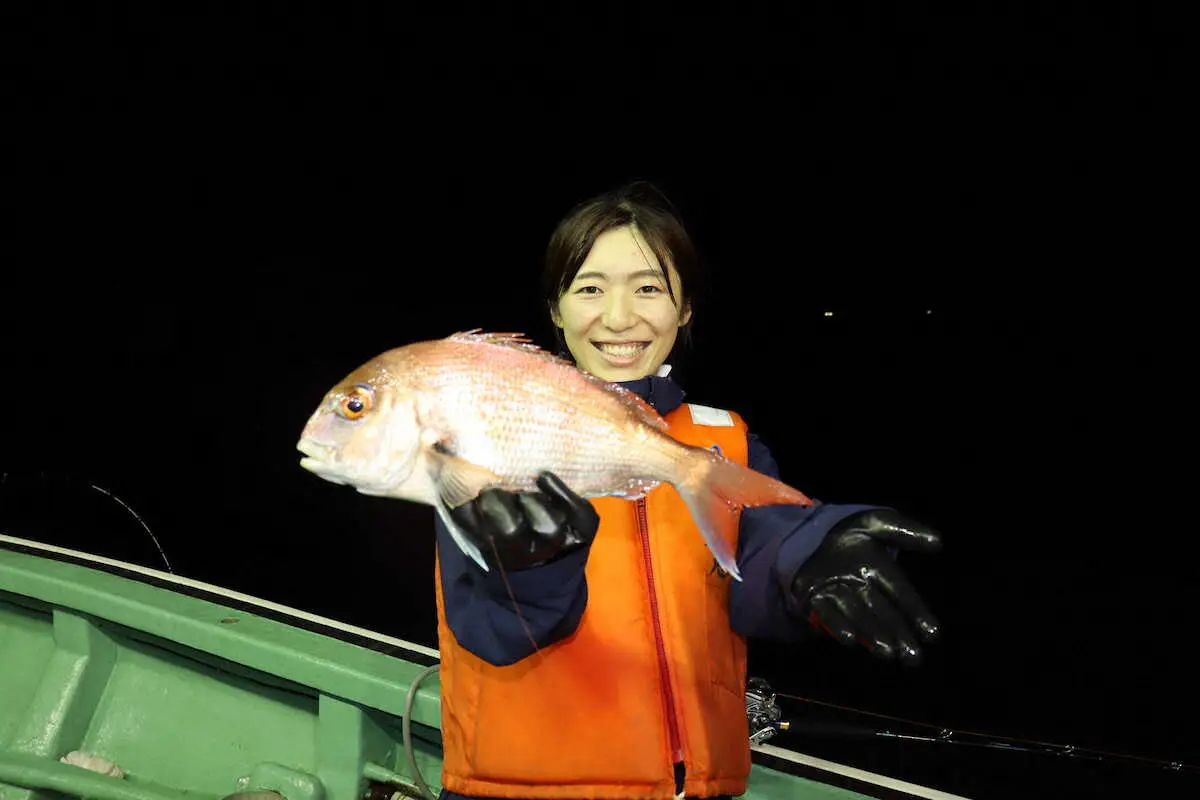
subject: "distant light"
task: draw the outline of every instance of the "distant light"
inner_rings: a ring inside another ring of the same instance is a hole
[[[825,311],[824,314],[825,317],[831,317],[833,316],[833,312],[831,311]]]
[[[932,310],[926,310],[926,314],[928,315],[932,314]]]

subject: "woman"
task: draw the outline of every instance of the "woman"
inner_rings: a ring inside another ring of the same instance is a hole
[[[503,568],[485,572],[463,555],[438,521],[438,602],[444,741],[443,797],[572,798],[722,797],[744,793],[751,762],[745,706],[746,636],[795,642],[816,628],[850,645],[858,640],[878,656],[914,663],[920,658],[919,640],[932,641],[938,625],[894,564],[888,547],[939,548],[938,534],[890,509],[862,505],[768,506],[730,515],[728,536],[736,538],[742,582],[733,581],[716,566],[672,487],[663,484],[636,502],[615,498],[581,499],[552,474],[542,474],[537,494],[489,490],[452,513],[457,523]],[[735,412],[683,402],[684,392],[668,375],[667,359],[690,324],[697,259],[691,240],[667,201],[649,185],[634,184],[582,203],[557,225],[546,252],[544,291],[550,317],[577,367],[638,393],[668,419],[672,436],[690,444],[719,448],[723,455],[779,478],[771,454]]]

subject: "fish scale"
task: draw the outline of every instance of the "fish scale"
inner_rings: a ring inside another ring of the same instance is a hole
[[[534,491],[538,472],[552,471],[574,492],[585,497],[615,494],[632,497],[664,481],[676,488],[721,567],[740,580],[732,546],[717,534],[716,516],[740,506],[788,503],[812,504],[800,491],[703,448],[686,445],[671,438],[661,417],[641,399],[527,343],[519,334],[486,334],[473,331],[392,349],[363,364],[330,390],[308,422],[297,446],[306,456],[300,464],[324,479],[354,486],[362,492],[435,505],[459,547],[484,570],[489,569],[480,552],[456,526],[448,511],[488,487]]]
[[[516,385],[487,375],[471,378],[466,359],[456,358],[437,362],[436,368],[425,367],[432,393],[440,396],[436,403],[443,411],[441,425],[453,443],[452,450],[466,460],[486,466],[507,479],[501,487],[533,490],[536,473],[554,463],[558,475],[584,495],[610,493],[613,482],[626,482],[647,464],[632,457],[628,449],[616,445],[625,438],[610,416],[595,414],[587,403],[573,403],[569,386],[566,395],[553,384],[528,380]],[[598,447],[579,447],[579,437],[570,430],[572,425],[592,426]],[[639,425],[637,419],[620,420],[628,426]]]

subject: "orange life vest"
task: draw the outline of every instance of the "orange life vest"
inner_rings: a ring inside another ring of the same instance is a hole
[[[728,609],[731,578],[721,572],[677,491],[663,483],[637,502],[614,497],[593,499],[602,521],[586,562],[587,604],[575,633],[510,666],[493,666],[459,646],[445,618],[439,567],[435,569],[441,660],[443,785],[451,791],[473,796],[525,798],[670,798],[675,796],[674,762],[686,763],[685,795],[743,794],[751,765],[745,704],[746,646],[731,628]],[[745,465],[747,457],[746,425],[738,414],[684,404],[666,416],[670,434],[679,441],[705,447],[718,446],[725,457]],[[737,549],[739,513],[730,513],[720,533]]]

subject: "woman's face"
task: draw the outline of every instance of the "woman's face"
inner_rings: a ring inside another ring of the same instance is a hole
[[[681,281],[673,265],[668,264],[666,275],[643,237],[632,226],[610,229],[599,235],[571,284],[560,298],[551,315],[554,324],[562,329],[565,342],[580,368],[604,380],[614,382],[634,380],[657,372],[672,350],[680,328],[687,323],[692,313],[685,302],[682,308],[676,307],[665,281],[670,280],[674,298],[683,298]]]

